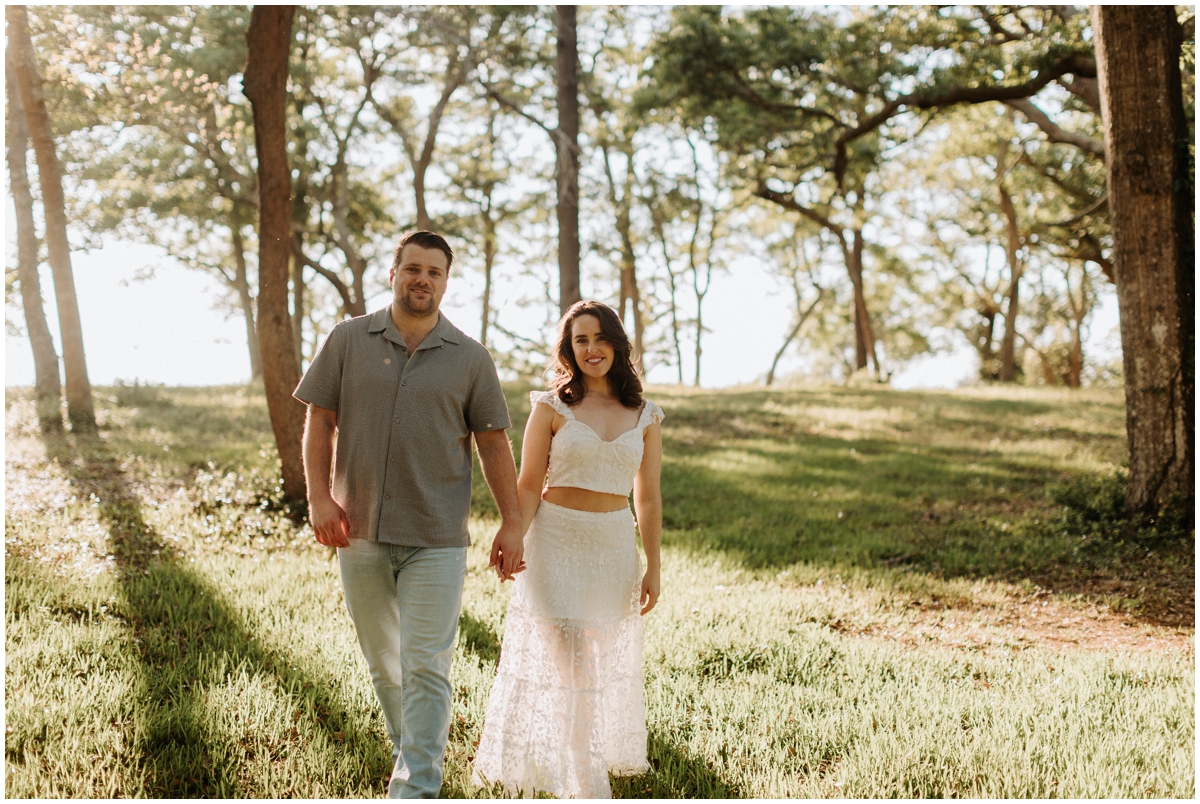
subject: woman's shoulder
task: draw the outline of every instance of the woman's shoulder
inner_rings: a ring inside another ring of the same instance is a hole
[[[529,396],[532,406],[536,407],[539,403],[544,404],[565,417],[573,418],[566,403],[561,400],[555,391],[531,391]]]
[[[665,418],[665,414],[657,404],[647,398],[643,398],[643,402],[641,418],[643,426],[653,423],[660,423]]]

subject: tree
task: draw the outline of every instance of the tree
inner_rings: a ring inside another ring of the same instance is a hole
[[[1188,148],[1191,141],[1183,106],[1180,66],[1182,32],[1174,7],[1094,6],[1092,12],[1107,157],[1109,200],[1114,241],[1114,263],[1124,356],[1129,469],[1126,503],[1131,513],[1152,518],[1181,498],[1190,520],[1195,498],[1194,293],[1195,276],[1194,197]]]
[[[906,141],[918,120],[955,105],[1028,99],[1055,80],[1084,97],[1095,68],[1079,15],[1063,7],[1033,9],[924,7],[865,11],[768,8],[724,14],[716,7],[676,9],[673,29],[655,43],[656,91],[648,106],[674,106],[693,121],[707,121],[715,127],[723,147],[738,155],[742,178],[760,197],[807,217],[840,239],[847,272],[854,289],[855,364],[861,368],[872,362],[878,379],[884,376],[874,342],[880,339],[866,302],[872,291],[865,279],[863,256],[872,252],[864,231],[878,214],[882,191],[878,177],[885,153]],[[1044,119],[1029,103],[1022,108],[1040,121]]]
[[[578,205],[579,143],[578,52],[576,36],[576,8],[571,6],[556,6],[553,18],[555,47],[553,82],[545,81],[545,71],[550,64],[540,18],[536,15],[523,15],[503,41],[495,46],[497,54],[481,65],[479,81],[486,94],[505,108],[519,115],[542,130],[550,139],[555,149],[556,218],[558,225],[559,304],[560,314],[580,299],[579,273],[580,251]],[[552,127],[542,118],[550,113],[551,106],[558,122]],[[535,104],[543,107],[540,113],[529,108]],[[554,94],[546,96],[551,85]]]
[[[559,228],[560,310],[564,314],[569,307],[580,300],[579,177],[579,134],[578,57],[576,27],[577,10],[575,6],[555,6],[556,24],[556,75],[558,122],[554,137],[556,148],[556,176],[558,195],[556,210]]]
[[[183,265],[218,276],[232,295],[231,306],[241,312],[245,324],[252,379],[261,373],[256,331],[253,266],[246,255],[254,250],[252,224],[257,205],[257,187],[253,169],[250,109],[230,82],[245,66],[245,9],[219,5],[215,7],[125,7],[115,10],[84,7],[42,15],[52,75],[59,78],[54,101],[58,119],[88,128],[88,136],[69,138],[66,157],[74,184],[88,189],[75,197],[72,213],[93,234],[109,233],[159,246]],[[87,83],[73,79],[80,64],[89,66]]]
[[[642,357],[645,351],[646,305],[639,273],[639,249],[647,238],[637,230],[635,215],[640,211],[639,196],[645,193],[644,178],[647,164],[654,159],[654,149],[645,147],[648,140],[665,132],[648,130],[634,106],[634,94],[645,82],[645,48],[639,45],[637,31],[640,24],[654,20],[627,7],[612,6],[598,11],[595,16],[599,23],[590,25],[596,44],[595,52],[590,54],[590,67],[582,73],[582,86],[592,122],[587,135],[595,145],[603,170],[605,193],[612,216],[612,228],[602,226],[595,247],[608,251],[619,266],[617,312],[632,332],[633,356],[636,365],[644,371]]]
[[[72,271],[63,188],[55,141],[29,32],[25,6],[13,6],[7,8],[9,44],[14,53],[13,59],[21,102],[36,155],[46,228],[46,240],[55,289],[62,343],[69,420],[74,431],[87,433],[97,430],[90,382],[88,378],[81,325]]]
[[[14,49],[6,51],[6,84],[8,103],[8,123],[6,139],[8,170],[17,219],[18,277],[26,326],[32,347],[35,365],[35,402],[40,428],[43,433],[52,434],[62,432],[61,389],[58,357],[45,316],[38,267],[39,242],[34,224],[34,204],[27,173],[27,157],[28,137],[24,113],[15,81]]]
[[[382,63],[380,69],[387,81],[381,81],[370,97],[374,109],[400,141],[411,170],[417,230],[433,230],[436,226],[428,210],[427,183],[442,122],[453,97],[462,89],[470,86],[479,62],[487,58],[511,11],[502,7],[490,11],[485,7],[463,6],[408,9],[399,15],[409,24],[411,41],[404,64]],[[437,99],[427,115],[423,139],[418,132],[420,125],[413,98],[403,93],[405,89],[429,86],[437,93]]]
[[[502,228],[510,228],[545,197],[540,194],[520,194],[510,185],[515,176],[530,177],[535,171],[531,165],[514,163],[513,150],[519,135],[504,124],[498,104],[487,98],[488,107],[483,129],[452,145],[442,166],[450,181],[446,196],[467,210],[454,219],[459,234],[467,241],[459,262],[464,265],[477,265],[484,279],[481,297],[480,342],[487,346],[498,310],[493,298],[496,263],[503,250],[520,253],[522,248],[505,247],[505,238],[501,237]],[[464,119],[458,121],[460,130],[468,129],[473,117],[478,124],[475,107],[462,110]]]
[[[246,36],[248,56],[243,80],[244,92],[253,107],[259,193],[259,259],[258,330],[263,359],[263,378],[270,417],[281,462],[284,495],[292,501],[303,501],[306,496],[301,450],[304,406],[291,395],[301,378],[293,346],[293,329],[288,310],[288,282],[291,245],[290,222],[290,179],[286,145],[287,77],[295,6],[259,6],[253,8]]]
[[[854,293],[853,321],[858,369],[871,364],[879,380],[885,376],[876,347],[877,336],[866,300],[869,290],[864,278],[865,227],[878,211],[874,203],[879,183],[872,181],[886,143],[877,130],[858,141],[843,164],[834,159],[836,137],[879,105],[891,79],[912,72],[885,48],[877,47],[879,21],[873,16],[857,16],[848,21],[808,10],[771,8],[727,16],[712,7],[676,11],[676,25],[654,45],[656,90],[644,94],[644,104],[651,107],[671,106],[693,126],[713,125],[720,145],[736,157],[737,173],[756,196],[797,214],[829,231],[839,244]]]
[[[821,242],[821,231],[811,231],[812,226],[805,221],[780,221],[776,219],[767,222],[775,224],[775,237],[764,237],[778,276],[787,280],[793,294],[794,306],[791,323],[779,348],[775,353],[763,384],[768,387],[774,383],[780,362],[824,297],[825,289],[818,280],[818,272],[824,256],[825,244]]]

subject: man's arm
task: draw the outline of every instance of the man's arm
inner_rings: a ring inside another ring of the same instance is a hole
[[[514,579],[516,573],[524,569],[522,520],[517,491],[517,476],[511,446],[504,429],[474,433],[476,443],[484,476],[502,517],[502,523],[494,539],[491,554],[490,567],[497,567],[501,581]]]
[[[333,547],[349,547],[349,525],[345,512],[330,494],[330,475],[334,452],[334,439],[336,432],[336,412],[310,403],[307,408],[303,440],[303,460],[308,493],[310,521],[320,544]]]

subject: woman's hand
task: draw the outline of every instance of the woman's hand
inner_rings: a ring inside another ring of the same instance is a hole
[[[641,610],[641,615],[645,615],[654,608],[659,598],[661,586],[659,569],[647,569],[642,581],[640,594]]]

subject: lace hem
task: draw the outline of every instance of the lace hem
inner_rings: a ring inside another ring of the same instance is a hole
[[[581,624],[557,618],[542,617],[521,605],[510,606],[501,656],[474,765],[475,784],[502,783],[507,794],[530,796],[543,791],[559,797],[610,798],[608,774],[634,775],[648,771],[642,662],[642,620],[638,613],[603,625]]]

